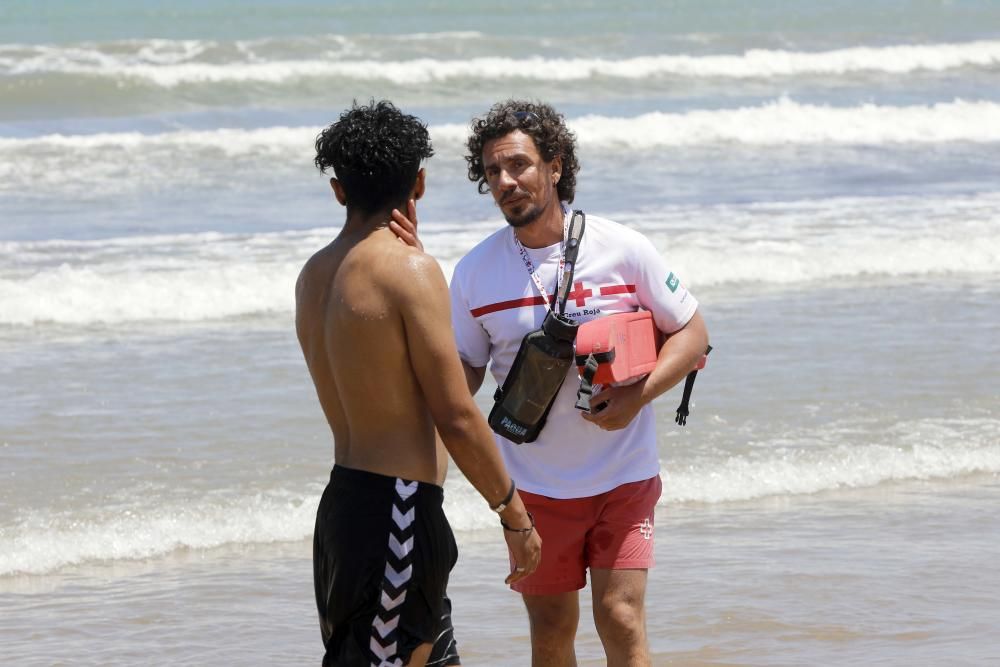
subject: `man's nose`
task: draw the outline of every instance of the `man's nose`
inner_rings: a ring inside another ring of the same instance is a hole
[[[515,188],[517,184],[515,180],[510,173],[503,169],[501,169],[498,176],[498,189],[506,191]]]

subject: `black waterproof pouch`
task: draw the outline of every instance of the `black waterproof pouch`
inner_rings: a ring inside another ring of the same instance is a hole
[[[494,395],[494,404],[487,421],[493,431],[518,444],[535,441],[544,426],[551,407],[570,369],[575,363],[575,341],[578,325],[564,315],[580,242],[585,226],[585,216],[582,211],[574,211],[567,239],[564,274],[562,278],[560,292],[557,296],[561,313],[548,312],[540,328],[525,334],[509,373]]]

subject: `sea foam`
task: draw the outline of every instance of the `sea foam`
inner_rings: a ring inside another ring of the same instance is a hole
[[[161,42],[122,52],[121,47],[104,48],[99,45],[10,47],[0,50],[0,76],[36,76],[42,74],[67,74],[135,81],[168,88],[189,84],[243,83],[276,84],[321,78],[386,81],[406,87],[453,80],[492,80],[519,79],[545,81],[578,81],[597,78],[637,80],[661,77],[757,79],[800,76],[842,76],[857,73],[905,74],[920,71],[941,71],[967,67],[992,67],[1000,63],[1000,41],[855,47],[816,52],[762,49],[751,49],[741,53],[700,55],[660,54],[617,59],[600,57],[471,57],[464,59],[423,57],[406,60],[353,59],[341,52],[324,59],[265,59],[251,52],[243,45],[233,51],[240,56],[221,62],[206,61],[201,55],[214,45],[187,41],[173,46]]]
[[[712,503],[753,500],[771,496],[809,494],[840,489],[869,488],[883,483],[913,480],[947,479],[978,473],[1000,473],[1000,422],[992,419],[926,419],[913,422],[900,423],[883,430],[828,426],[823,429],[792,434],[758,445],[753,451],[740,456],[708,457],[684,465],[665,461],[664,490],[660,506],[680,502]]]
[[[671,262],[671,267],[693,289],[709,286],[721,289],[715,298],[724,298],[726,287],[751,283],[787,288],[828,285],[863,276],[868,280],[910,278],[921,280],[933,276],[1000,276],[1000,195],[964,197],[862,198],[729,206],[683,206],[624,213],[618,220],[642,230]],[[0,324],[23,326],[48,324],[107,324],[148,321],[194,322],[251,315],[286,315],[294,309],[294,283],[305,260],[337,232],[332,228],[295,232],[256,234],[189,234],[128,237],[90,241],[0,242],[0,304]],[[449,277],[457,260],[496,225],[486,220],[458,234],[454,224],[423,222],[422,239]]]
[[[16,526],[0,536],[0,576],[15,573],[44,573],[70,565],[100,561],[141,559],[159,556],[181,549],[206,549],[233,543],[262,543],[301,540],[311,535],[319,496],[318,492],[309,495],[263,494],[236,498],[224,503],[208,499],[180,504],[167,503],[153,507],[137,505],[131,509],[116,508],[86,519],[51,515],[38,511],[23,517]]]
[[[984,419],[927,419],[899,423],[877,431],[831,425],[817,431],[790,433],[735,455],[718,452],[687,460],[684,455],[663,460],[664,489],[659,506],[681,503],[719,503],[756,500],[776,496],[799,496],[834,490],[870,488],[889,482],[943,480],[981,473],[1000,473],[1000,421]],[[0,576],[22,573],[40,574],[83,563],[151,558],[186,549],[208,549],[225,545],[298,541],[310,538],[321,489],[261,493],[219,501],[219,492],[206,499],[152,504],[140,493],[134,507],[90,508],[85,518],[33,511],[0,536]],[[468,482],[455,471],[446,481],[445,506],[452,527],[459,532],[496,528],[496,518]]]
[[[673,113],[653,112],[630,117],[586,115],[567,120],[583,147],[595,150],[642,150],[672,147],[736,144],[755,146],[790,144],[819,145],[873,145],[1000,142],[1000,102],[955,100],[928,105],[893,106],[870,104],[846,107],[802,103],[783,97],[761,105],[726,109],[694,110]],[[53,134],[21,138],[0,138],[0,175],[14,176],[31,171],[32,160],[45,165],[48,158],[66,160],[68,151],[86,156],[88,160],[122,160],[124,150],[130,160],[179,153],[197,154],[201,161],[251,156],[294,159],[306,164],[311,162],[313,143],[320,128],[279,126],[253,129],[225,128],[210,130],[183,130],[149,134],[133,132],[67,135]],[[451,153],[460,152],[469,132],[467,125],[453,123],[430,126],[431,140]]]

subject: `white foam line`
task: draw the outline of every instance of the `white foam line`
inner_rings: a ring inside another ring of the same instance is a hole
[[[203,503],[191,505],[116,510],[108,519],[75,519],[38,513],[29,516],[13,529],[0,533],[0,576],[18,573],[39,574],[82,563],[117,560],[132,560],[161,556],[180,549],[207,549],[229,544],[295,541],[310,537],[313,527],[319,497],[294,498],[259,494],[224,504]]]
[[[674,207],[627,214],[620,221],[641,229],[670,262],[672,268],[691,288],[755,285],[806,287],[867,276],[869,280],[947,276],[1000,276],[1000,194],[990,193],[973,197],[837,199],[738,206]],[[308,256],[336,233],[332,228],[257,234],[189,234],[141,236],[89,241],[0,242],[0,324],[26,326],[45,324],[105,324],[148,321],[200,322],[240,316],[291,313],[295,278]],[[469,222],[459,225],[425,221],[421,237],[448,276],[459,258],[502,221]]]
[[[15,150],[39,148],[49,149],[95,150],[104,149],[138,150],[154,148],[213,148],[225,151],[227,155],[236,154],[271,148],[294,148],[306,150],[311,149],[316,136],[322,128],[276,126],[256,129],[223,128],[208,130],[185,130],[152,134],[136,132],[99,133],[80,135],[51,134],[30,138],[0,138],[0,150]]]
[[[1000,472],[1000,422],[990,419],[946,420],[927,419],[897,425],[880,434],[854,428],[840,433],[831,431],[775,440],[762,456],[736,456],[720,460],[711,459],[684,466],[666,464],[661,505],[683,502],[713,503],[750,500],[779,495],[804,495],[839,489],[873,487],[886,482],[917,480],[948,479],[972,474]],[[848,445],[842,442],[851,439],[862,440]],[[873,437],[877,442],[862,442]]]
[[[971,142],[1000,142],[1000,103],[957,100],[945,103],[899,107],[868,104],[852,107],[838,107],[798,103],[786,97],[760,106],[717,110],[697,110],[675,114],[655,112],[632,118],[613,118],[589,116],[574,119],[571,124],[583,145],[618,146],[636,149],[728,143],[752,145],[804,144],[817,145],[842,145],[925,144],[962,141]]]
[[[1000,473],[1000,421],[988,418],[942,419],[927,418],[877,428],[872,424],[835,423],[813,430],[785,434],[745,453],[730,456],[721,451],[694,459],[666,460],[663,465],[664,490],[660,506],[684,502],[717,503],[755,500],[772,496],[807,495],[833,490],[870,488],[889,482],[952,479],[979,473]],[[136,501],[123,510],[120,500],[101,515],[101,508],[85,508],[56,515],[42,511],[30,512],[0,534],[0,577],[18,573],[40,574],[83,563],[157,557],[182,549],[208,549],[229,544],[249,544],[296,541],[310,537],[320,495],[280,491],[233,498],[225,501],[203,499],[182,504],[142,504],[149,493],[134,491]],[[476,530],[495,526],[495,520],[468,481],[454,473],[446,483],[446,511],[455,530]]]
[[[459,60],[424,58],[397,61],[326,59],[215,63],[176,60],[195,57],[204,49],[200,44],[183,43],[178,48],[157,47],[166,54],[118,56],[93,48],[46,48],[40,51],[29,51],[27,56],[0,58],[0,75],[13,76],[60,73],[140,80],[163,87],[202,83],[245,82],[278,84],[308,78],[346,78],[360,80],[386,80],[399,85],[412,86],[456,79],[575,81],[600,77],[634,80],[665,76],[746,79],[813,75],[840,76],[865,72],[904,74],[919,71],[941,71],[971,66],[992,67],[1000,64],[1000,41],[976,41],[972,42],[844,48],[820,52],[754,49],[738,54],[697,55],[665,54],[619,59],[593,58],[544,58],[476,57]]]
[[[789,144],[842,145],[924,144],[954,142],[1000,142],[1000,104],[994,102],[957,100],[928,105],[890,106],[871,104],[850,107],[804,104],[784,97],[759,106],[674,113],[653,112],[633,117],[582,116],[567,121],[584,147],[650,149],[661,147],[722,144],[769,145]],[[85,151],[114,150],[124,151],[181,149],[216,150],[225,156],[255,154],[264,151],[292,151],[309,155],[320,127],[276,127],[253,129],[186,130],[156,134],[144,134],[135,132],[82,135],[53,134],[30,138],[0,138],[0,153],[14,151],[50,151],[65,149]],[[429,127],[434,141],[460,151],[469,131],[465,124],[443,124]]]

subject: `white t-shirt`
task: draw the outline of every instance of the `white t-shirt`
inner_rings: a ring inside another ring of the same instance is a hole
[[[495,435],[510,474],[522,490],[554,498],[579,498],[600,494],[627,483],[648,479],[660,471],[652,406],[646,405],[626,429],[607,432],[583,419],[575,405],[579,379],[575,365],[571,368],[537,441],[519,445]],[[516,246],[512,228],[507,226],[480,242],[456,265],[451,284],[452,318],[460,357],[472,367],[484,367],[491,361],[490,369],[499,386],[503,383],[525,334],[541,325],[547,310]],[[648,239],[636,231],[608,220],[588,215],[573,278],[574,286],[567,301],[566,316],[582,323],[601,316],[641,309],[650,310],[660,331],[671,334],[684,326],[697,310],[697,301],[677,279]],[[562,244],[537,249],[525,249],[552,303]]]

